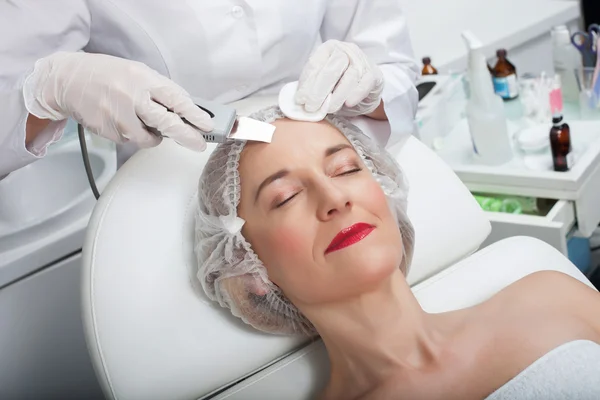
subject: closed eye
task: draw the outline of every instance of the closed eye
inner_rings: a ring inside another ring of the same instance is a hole
[[[347,171],[345,171],[336,175],[336,177],[349,175],[362,171],[362,168],[357,167]],[[281,202],[275,205],[275,208],[280,208],[282,207],[289,202],[301,192],[298,192],[287,198]]]
[[[362,168],[356,168],[346,171],[343,172],[335,176],[341,176],[350,175],[354,173],[356,173],[362,171]]]
[[[301,192],[298,192],[289,197],[276,205],[275,208],[279,208],[283,206],[290,201],[300,193]]]

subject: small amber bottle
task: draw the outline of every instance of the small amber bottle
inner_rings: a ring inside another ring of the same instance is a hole
[[[563,116],[559,114],[552,118],[553,125],[550,131],[550,141],[553,160],[554,171],[564,172],[569,170],[573,165],[573,159],[569,125],[563,121]]]
[[[423,76],[428,75],[437,75],[438,73],[437,69],[432,66],[430,57],[425,57],[422,59],[423,65],[422,74]]]
[[[517,81],[517,72],[515,67],[506,57],[508,52],[504,49],[499,49],[497,53],[498,60],[492,71],[495,92],[505,100],[509,100],[518,97],[519,91]]]

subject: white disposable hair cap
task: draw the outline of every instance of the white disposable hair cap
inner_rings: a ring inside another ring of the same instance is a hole
[[[195,237],[195,251],[198,262],[198,277],[207,296],[222,306],[230,309],[232,313],[257,329],[270,333],[315,335],[315,329],[308,319],[290,302],[279,288],[270,281],[265,267],[241,232],[244,222],[237,214],[241,190],[239,172],[239,159],[246,142],[232,141],[218,145],[210,157],[201,175],[198,194],[199,202],[196,216]],[[399,268],[407,275],[413,253],[414,241],[414,230],[407,216],[407,202],[408,186],[400,167],[393,157],[380,147],[346,119],[333,115],[326,115],[325,120],[334,126],[347,138],[382,188],[391,210],[397,221],[402,238],[403,259]],[[270,123],[285,116],[279,107],[270,107],[249,116],[260,121]]]

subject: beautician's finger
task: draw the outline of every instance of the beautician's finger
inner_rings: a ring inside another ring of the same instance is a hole
[[[149,99],[141,104],[136,111],[137,115],[141,119],[143,123],[150,127],[154,128],[162,134],[174,140],[181,145],[195,151],[204,151],[207,145],[202,135],[203,132],[184,122],[177,114],[168,111],[166,107]]]
[[[310,57],[303,69],[300,76],[298,88],[295,97],[296,104],[303,105],[307,102],[308,89],[312,88],[315,78],[318,73],[327,62],[336,46],[337,41],[331,40],[333,41],[328,41],[320,45]]]
[[[366,71],[364,75],[361,77],[353,91],[346,100],[345,105],[350,108],[354,107],[364,100],[370,93],[375,87],[376,83],[376,79],[371,71]]]
[[[110,125],[110,127],[104,127],[104,129],[108,129],[113,132],[116,132],[118,136],[113,139],[119,138],[114,141],[121,144],[129,142],[132,142],[143,148],[152,147],[160,144],[162,138],[149,132],[146,128],[147,128],[135,113],[128,112],[126,113],[117,113],[114,114],[114,118],[104,120],[102,125]],[[112,105],[115,110],[123,109],[119,101],[123,99],[116,97]]]
[[[369,60],[360,48],[355,43],[341,43],[341,47],[347,54],[350,61],[350,68],[355,70],[357,78],[355,82],[355,86],[347,93],[346,98],[345,105],[350,108],[355,106],[365,99],[369,94],[375,85],[375,79],[370,68],[371,65]]]
[[[161,104],[166,107],[181,118],[184,118],[200,130],[204,132],[210,132],[214,127],[214,122],[209,114],[194,104],[194,103],[184,90],[173,84],[169,81],[166,81],[164,86],[155,87],[150,90],[150,94],[153,100]]]
[[[321,68],[321,66],[325,64],[329,58],[334,48],[329,43],[325,43],[317,48],[317,49],[310,57],[303,69],[299,78],[300,86],[305,86],[304,84],[311,79],[311,77],[317,73]],[[296,94],[296,101],[302,101],[302,105],[303,103],[302,94],[300,90]]]
[[[334,49],[330,57],[320,71],[315,75],[313,80],[309,84],[308,94],[306,98],[305,107],[306,111],[311,112],[315,112],[320,108],[327,97],[332,92],[349,65],[349,58],[341,49]]]
[[[358,69],[351,65],[345,72],[334,89],[330,100],[328,113],[336,113],[343,107],[349,97],[352,96],[355,89],[359,83],[359,74]]]

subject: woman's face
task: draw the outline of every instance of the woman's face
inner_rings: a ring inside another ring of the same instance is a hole
[[[337,301],[366,292],[398,270],[402,257],[402,240],[397,224],[389,208],[383,191],[346,138],[334,127],[327,122],[313,123],[280,119],[273,123],[277,128],[271,144],[248,143],[240,157],[241,196],[238,213],[246,222],[242,232],[266,267],[270,279],[281,288],[287,297],[295,304],[315,305],[320,303]]]

